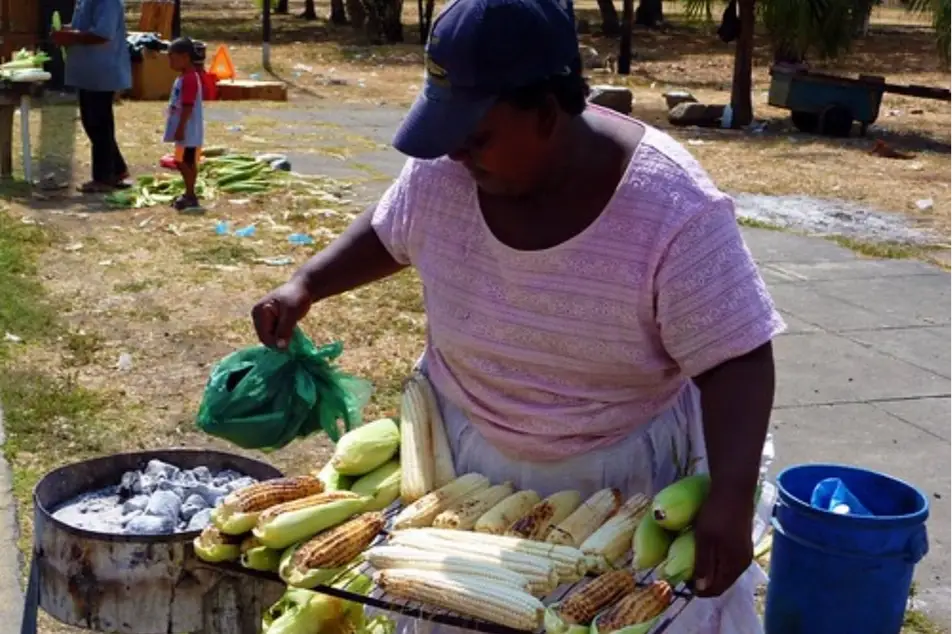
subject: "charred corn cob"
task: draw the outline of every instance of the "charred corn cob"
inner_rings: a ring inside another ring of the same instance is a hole
[[[622,597],[636,590],[635,580],[629,572],[624,570],[619,570],[603,574],[581,588],[575,591],[562,601],[558,613],[565,622],[571,624],[589,624],[594,617],[606,607]]]
[[[528,513],[513,523],[506,532],[506,535],[525,539],[542,540],[546,538],[552,527],[563,521],[578,507],[581,500],[580,492],[572,490],[564,490],[551,495],[532,507]]]
[[[401,474],[400,497],[405,505],[412,504],[435,489],[434,451],[430,426],[429,407],[414,373],[405,383],[401,399],[400,420],[400,432],[401,436],[400,453]]]
[[[338,442],[330,463],[337,472],[346,476],[361,476],[367,474],[391,459],[397,451],[400,443],[400,429],[394,420],[387,418],[367,423],[343,435]]]
[[[224,533],[232,535],[240,535],[249,531],[254,527],[261,512],[273,506],[320,493],[324,490],[324,482],[313,476],[301,476],[297,477],[281,478],[257,483],[233,492],[226,496],[222,504],[214,509],[211,516],[214,524]]]
[[[395,530],[414,527],[429,526],[438,514],[464,497],[489,487],[489,480],[484,476],[474,473],[469,473],[460,477],[448,484],[424,496],[402,510],[395,518],[393,526]]]
[[[267,547],[275,549],[283,549],[311,537],[328,528],[338,524],[364,509],[369,498],[347,491],[331,491],[278,505],[261,513],[253,531],[254,535]]]
[[[512,494],[487,511],[477,521],[474,528],[475,532],[503,535],[508,528],[517,520],[527,514],[533,506],[542,500],[534,490],[524,490]]]
[[[430,433],[433,464],[433,488],[439,488],[454,480],[456,476],[452,454],[446,433],[444,423],[434,391],[428,379],[421,372],[415,371],[409,380],[419,391],[426,408],[426,412]]]
[[[531,592],[530,582],[524,575],[474,557],[467,557],[467,553],[453,554],[433,552],[405,546],[387,545],[372,548],[366,552],[367,561],[378,570],[399,568],[404,569],[430,570],[447,574],[462,574],[481,577],[501,585],[509,585],[518,590]]]
[[[552,528],[545,540],[552,543],[572,546],[577,548],[611,516],[618,510],[622,502],[621,493],[616,489],[604,489],[594,494],[584,502],[566,519]]]
[[[241,554],[240,544],[241,538],[224,534],[214,526],[208,526],[193,541],[195,553],[201,560],[212,563],[238,560]]]
[[[607,521],[581,544],[580,549],[589,559],[590,569],[597,572],[603,572],[615,566],[631,546],[633,536],[637,526],[641,519],[650,508],[650,500],[642,494],[635,494],[622,505],[617,514]]]
[[[288,549],[282,557],[279,572],[282,579],[289,585],[295,587],[312,588],[331,579],[341,572],[341,568],[359,556],[373,540],[385,524],[383,515],[375,512],[363,514],[338,526],[324,531],[306,542]]]
[[[449,544],[446,548],[458,550],[487,549],[504,553],[523,554],[551,563],[561,582],[577,580],[587,572],[586,559],[580,550],[569,547],[505,536],[432,528],[422,528],[396,532],[391,535],[391,540],[400,543],[428,544],[433,547]]]
[[[279,566],[281,555],[281,551],[268,548],[262,544],[256,537],[250,536],[243,540],[240,547],[241,553],[240,561],[242,566],[249,569],[267,572],[276,572]]]
[[[487,511],[513,493],[513,486],[509,481],[483,490],[464,498],[446,510],[437,515],[433,522],[433,527],[461,530],[469,530],[473,528],[480,517]]]
[[[540,601],[528,594],[514,589],[510,586],[502,586],[489,582],[482,578],[464,575],[451,575],[428,571],[400,569],[379,571],[374,579],[380,587],[390,594],[404,598],[428,603],[469,616],[517,629],[529,631],[537,629],[542,623],[544,608]]]
[[[673,594],[670,585],[664,581],[656,581],[650,585],[640,588],[626,595],[611,608],[598,618],[597,626],[600,633],[607,633],[634,625],[651,621],[661,615],[673,601]]]
[[[560,581],[554,562],[545,558],[513,550],[509,550],[490,544],[474,542],[464,543],[434,538],[421,531],[412,530],[392,533],[389,544],[412,548],[425,552],[456,556],[460,556],[501,567],[523,575],[531,584],[533,593],[544,595],[554,590]],[[471,533],[451,531],[459,535],[470,535]]]

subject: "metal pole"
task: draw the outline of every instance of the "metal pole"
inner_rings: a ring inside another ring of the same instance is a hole
[[[21,95],[20,107],[21,129],[21,139],[23,159],[24,180],[32,187],[32,162],[30,140],[30,121],[29,123],[31,101],[29,93]]]
[[[271,70],[270,50],[271,34],[271,0],[263,0],[262,32],[263,36],[262,45],[262,65],[265,70]]]

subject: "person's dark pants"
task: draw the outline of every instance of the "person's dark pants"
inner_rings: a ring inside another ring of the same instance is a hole
[[[96,183],[113,184],[129,173],[115,138],[115,123],[113,109],[115,92],[109,91],[99,91],[79,90],[78,95],[81,120],[85,132],[91,143],[92,167],[92,178]]]

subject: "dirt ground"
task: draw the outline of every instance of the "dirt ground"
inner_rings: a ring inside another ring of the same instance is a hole
[[[62,189],[31,198],[8,186],[0,216],[0,329],[23,341],[0,341],[0,398],[6,414],[7,454],[14,467],[24,546],[31,543],[29,493],[38,478],[51,468],[93,455],[148,448],[189,445],[225,447],[195,430],[194,417],[211,365],[227,353],[255,342],[248,314],[254,302],[345,227],[381,183],[369,170],[365,179],[325,183],[327,196],[288,192],[258,198],[221,197],[201,216],[182,215],[163,208],[114,211]],[[760,40],[755,75],[755,115],[768,124],[762,133],[676,130],[723,188],[741,191],[846,198],[910,217],[948,237],[950,211],[948,103],[887,96],[870,138],[835,142],[793,132],[784,112],[765,106],[767,51]],[[265,105],[266,109],[304,111],[343,104],[408,105],[419,87],[421,52],[412,26],[403,46],[367,48],[350,29],[278,15],[275,20],[274,73],[291,84],[291,102]],[[377,389],[366,418],[396,413],[398,386],[422,348],[424,317],[416,276],[408,273],[323,303],[306,318],[304,328],[317,342],[344,341],[343,369],[371,380]],[[637,117],[667,128],[662,92],[670,88],[687,88],[703,101],[726,103],[733,49],[719,44],[708,25],[678,23],[666,33],[636,32],[637,61],[631,78],[595,72],[595,83],[624,83],[634,89]],[[931,36],[906,15],[883,14],[898,25],[878,25],[872,36],[856,43],[854,53],[831,68],[841,73],[882,73],[892,81],[949,87],[949,74],[932,51]],[[293,143],[345,162],[358,151],[378,146],[380,141],[317,125],[287,133],[262,114],[236,116],[218,104],[209,104],[208,138],[247,152],[280,151]],[[259,25],[249,2],[213,8],[186,4],[184,32],[211,42],[228,44],[241,76],[265,76],[254,37]],[[163,104],[126,102],[117,108],[119,140],[135,173],[158,172]],[[76,182],[88,173],[88,148],[69,105],[32,121],[38,139],[72,161]],[[316,436],[264,457],[289,473],[306,471],[324,464],[329,444]],[[911,162],[874,158],[867,153],[875,138],[917,155]],[[256,224],[254,237],[216,236],[217,221],[228,220],[234,228]],[[287,235],[307,231],[318,240],[314,246],[290,247]],[[615,45],[602,38],[587,38],[587,43],[606,55]],[[272,267],[262,259],[289,255],[292,265]],[[919,212],[913,202],[929,197],[933,208]],[[581,3],[579,13],[592,19],[594,3]],[[70,632],[45,620],[42,632]],[[131,369],[118,368],[121,354],[131,355]],[[909,634],[931,632],[923,625],[910,624]],[[406,24],[415,21],[408,3]]]

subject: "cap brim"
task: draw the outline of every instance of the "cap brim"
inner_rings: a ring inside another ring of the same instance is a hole
[[[427,160],[441,157],[456,151],[476,129],[482,119],[495,102],[495,97],[466,94],[448,87],[444,88],[428,82],[416,99],[400,126],[393,140],[394,147],[402,153],[410,157]]]

